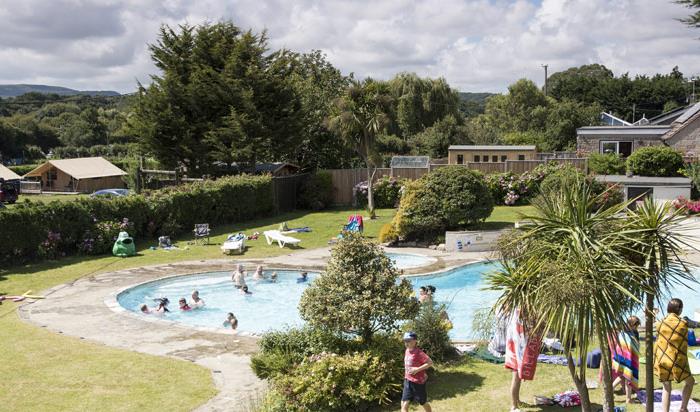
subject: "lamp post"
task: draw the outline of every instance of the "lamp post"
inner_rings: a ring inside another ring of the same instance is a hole
[[[691,102],[694,103],[695,103],[695,81],[698,79],[696,78],[698,77],[694,76],[690,78],[689,83],[692,83],[692,89]]]
[[[540,65],[544,68],[544,95],[547,96],[547,89],[548,73],[547,75],[548,69],[548,64],[542,64],[544,65]]]

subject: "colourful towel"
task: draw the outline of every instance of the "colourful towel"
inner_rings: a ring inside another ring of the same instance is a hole
[[[672,390],[671,396],[670,411],[675,412],[679,411],[682,398],[682,392],[679,390]],[[663,412],[661,403],[662,395],[662,390],[654,390],[654,412]],[[688,412],[700,412],[700,405],[691,398],[688,404]],[[647,398],[645,390],[640,390],[637,394],[637,398],[642,404],[646,403]]]
[[[670,313],[659,324],[657,328],[658,337],[655,344],[654,359],[654,367],[655,375],[659,377],[659,381],[664,382],[669,381],[672,379],[677,382],[681,382],[688,378],[691,374],[687,354],[688,349],[687,334],[688,329],[686,321],[678,317],[676,314]]]
[[[614,347],[612,351],[612,365],[613,379],[620,375],[636,390],[638,386],[640,349],[638,337],[629,332],[625,331],[618,334],[618,342],[614,343]]]
[[[535,374],[539,352],[541,345],[541,338],[533,336],[527,336],[526,332],[520,317],[520,313],[517,308],[513,313],[508,324],[506,340],[506,358],[505,367],[517,372],[521,380],[532,380]]]

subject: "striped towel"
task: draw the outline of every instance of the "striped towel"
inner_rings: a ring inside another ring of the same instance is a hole
[[[613,379],[618,376],[622,376],[635,390],[638,386],[640,349],[638,337],[629,331],[625,331],[618,334],[618,340],[614,345],[612,352],[612,365]]]

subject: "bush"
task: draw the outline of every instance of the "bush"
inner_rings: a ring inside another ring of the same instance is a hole
[[[289,374],[280,376],[273,381],[273,388],[285,397],[285,409],[291,411],[343,411],[367,409],[372,404],[376,405],[389,403],[392,397],[401,390],[400,379],[403,369],[394,362],[389,362],[369,352],[356,353],[339,355],[330,353],[322,353],[308,358]]]
[[[641,148],[632,153],[627,160],[627,169],[635,175],[646,176],[671,177],[679,176],[681,171],[684,167],[684,163],[682,155],[678,152],[670,147],[658,146],[647,147]]]
[[[532,197],[537,194],[537,186],[541,178],[539,174],[526,172],[519,176],[515,175],[511,172],[507,172],[500,174],[492,174],[485,177],[488,186],[495,203],[499,205],[520,205],[529,203]]]
[[[191,229],[195,223],[208,223],[213,224],[241,222],[257,217],[272,215],[274,210],[271,178],[267,176],[243,176],[200,182],[183,186],[112,199],[96,198],[81,199],[73,202],[21,203],[0,213],[0,263],[18,263],[38,258],[52,258],[79,253],[107,253],[111,248],[115,222],[124,223],[124,218],[128,219],[127,229],[132,236],[155,237],[163,233],[173,236]]]
[[[394,208],[398,206],[401,196],[401,189],[403,186],[403,182],[399,180],[385,176],[376,181],[373,186],[373,191],[375,206],[377,208]],[[359,207],[366,207],[368,202],[367,195],[367,181],[364,181],[357,184],[354,189],[355,198]]]
[[[393,223],[387,223],[382,226],[378,236],[380,243],[393,243],[398,241],[398,234],[395,229]]]
[[[405,187],[398,213],[395,217],[393,222],[399,236],[403,239],[431,239],[442,234],[445,230],[458,229],[483,220],[489,216],[493,210],[494,202],[490,191],[482,174],[478,172],[455,166],[448,166],[429,173]]]
[[[695,215],[700,213],[700,201],[695,201],[689,200],[681,196],[676,199],[672,203],[675,209],[684,209],[685,212],[690,215]]]
[[[439,362],[449,358],[456,354],[455,349],[452,345],[448,333],[452,329],[452,325],[446,316],[447,313],[445,305],[439,305],[432,301],[422,303],[419,314],[414,321],[408,323],[405,329],[414,331],[418,336],[418,346],[424,350],[433,360]]]
[[[22,176],[28,173],[33,170],[40,165],[38,164],[25,164],[21,165],[9,166],[8,168],[20,176]]]
[[[542,182],[539,189],[542,192],[560,191],[562,187],[577,184],[584,182],[590,185],[594,195],[601,196],[596,207],[599,208],[607,208],[624,200],[624,196],[621,189],[618,185],[601,182],[597,180],[592,176],[585,176],[581,171],[570,165],[563,165],[554,172],[548,175]]]
[[[590,172],[594,174],[607,175],[619,175],[624,174],[626,169],[625,162],[618,154],[612,153],[600,154],[594,153],[589,156],[588,164]]]
[[[332,177],[330,173],[326,171],[319,171],[311,175],[301,183],[299,190],[298,203],[298,207],[302,209],[313,210],[320,210],[331,206],[333,199],[333,192]]]

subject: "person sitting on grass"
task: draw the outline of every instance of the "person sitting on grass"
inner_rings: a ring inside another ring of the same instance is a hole
[[[426,370],[433,366],[433,361],[421,349],[417,347],[417,334],[414,332],[405,332],[403,339],[406,349],[404,355],[405,372],[401,402],[401,412],[408,412],[410,402],[414,401],[419,403],[426,412],[431,412],[432,410],[428,402],[426,386],[427,376]]]
[[[632,391],[637,392],[639,373],[639,361],[640,349],[638,328],[641,322],[637,316],[630,316],[627,320],[625,330],[618,334],[617,342],[611,342],[612,366],[613,388],[620,384],[624,384],[626,397],[626,403],[632,403]]]
[[[240,289],[240,293],[243,295],[248,296],[252,295],[252,292],[249,291],[248,286],[244,286]]]
[[[253,277],[254,280],[263,280],[264,278],[263,267],[262,265],[258,265],[254,274]]]
[[[302,272],[300,277],[296,279],[297,283],[302,283],[307,282],[308,278],[308,272],[304,271],[305,272]]]
[[[185,298],[181,298],[179,301],[179,309],[182,311],[189,311],[193,309],[188,305],[186,300]]]
[[[194,290],[191,295],[192,301],[192,305],[193,309],[205,307],[205,303],[204,300],[199,297],[199,292],[196,290]]]
[[[680,299],[672,298],[667,305],[667,315],[657,326],[657,338],[654,349],[654,373],[659,379],[663,386],[662,399],[662,412],[669,412],[672,387],[672,378],[676,383],[684,382],[681,404],[679,412],[688,412],[687,406],[690,399],[695,381],[691,373],[687,356],[688,342],[688,322],[680,317],[683,309],[683,303]]]
[[[229,312],[226,319],[223,323],[224,327],[230,328],[235,331],[236,330],[238,325],[238,321],[234,314],[230,312]]]

